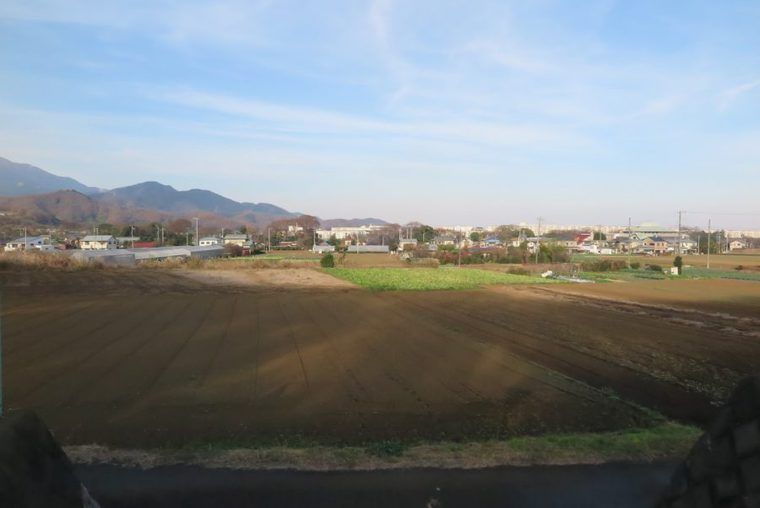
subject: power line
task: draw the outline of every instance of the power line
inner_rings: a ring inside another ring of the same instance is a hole
[[[682,211],[682,213],[686,213],[694,215],[716,215],[737,216],[760,216],[760,212],[716,212],[694,211]]]

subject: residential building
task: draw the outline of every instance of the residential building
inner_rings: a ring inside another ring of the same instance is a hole
[[[738,239],[731,241],[729,244],[729,249],[730,251],[746,249],[747,247],[747,243],[742,239]]]
[[[233,234],[226,234],[224,237],[224,245],[236,245],[242,247],[250,246],[250,238],[248,234],[238,233]]]
[[[88,235],[80,240],[80,249],[85,250],[107,250],[116,249],[118,245],[116,239],[111,235]]]
[[[411,250],[415,249],[417,246],[417,240],[413,238],[408,238],[406,239],[400,239],[398,245],[398,251]]]
[[[326,243],[323,243],[318,245],[314,245],[312,249],[312,252],[317,253],[322,253],[333,252],[335,251],[335,247]]]
[[[385,225],[362,225],[364,226],[352,227],[333,227],[329,229],[320,229],[316,230],[316,236],[323,241],[333,237],[338,240],[343,240],[347,238],[356,238],[365,237],[375,232],[384,230],[388,227]]]
[[[199,242],[199,246],[211,246],[218,245],[222,244],[222,240],[218,237],[214,236],[208,236],[210,237],[206,237],[200,238]]]
[[[445,235],[440,235],[436,237],[433,241],[435,245],[442,246],[455,246],[457,243],[457,239],[453,235],[449,235],[443,234]]]
[[[4,248],[5,252],[22,251],[29,249],[33,249],[43,251],[51,251],[55,248],[51,245],[50,236],[44,235],[42,236],[30,236],[17,238],[7,243]]]
[[[501,241],[498,237],[494,236],[488,236],[481,242],[483,246],[488,247],[494,247],[502,245]]]
[[[660,255],[668,252],[672,252],[674,248],[669,241],[662,237],[658,236],[653,236],[651,237],[647,237],[642,240],[640,248],[642,253],[649,254]]]

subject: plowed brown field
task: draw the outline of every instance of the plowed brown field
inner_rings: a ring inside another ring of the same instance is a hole
[[[760,361],[760,324],[745,314],[741,327],[727,318],[645,304],[636,308],[562,292],[561,288],[513,287],[468,291],[371,293],[342,283],[332,284],[319,272],[265,270],[236,282],[227,275],[192,276],[164,270],[2,273],[6,395],[9,407],[36,409],[65,443],[99,443],[135,447],[221,440],[243,443],[294,437],[329,442],[360,442],[376,439],[460,439],[549,432],[605,430],[650,424],[652,417],[641,405],[682,420],[705,422],[712,402],[721,399],[740,377],[757,371]]]

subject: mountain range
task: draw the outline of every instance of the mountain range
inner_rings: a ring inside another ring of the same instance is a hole
[[[100,192],[97,188],[87,186],[72,178],[57,176],[32,165],[13,162],[4,158],[0,157],[0,196],[21,196],[33,194],[42,194],[64,189],[75,190],[84,194],[90,194]]]
[[[55,175],[37,167],[0,158],[0,209],[5,215],[5,222],[11,220],[18,224],[64,225],[71,226],[106,222],[116,224],[158,222],[182,217],[186,218],[199,217],[205,226],[235,228],[244,225],[261,228],[276,220],[294,218],[300,215],[273,204],[265,203],[238,202],[208,190],[196,189],[181,191],[158,182],[146,182],[110,190],[106,190],[88,186],[70,178]],[[368,218],[364,219],[328,219],[321,222],[324,227],[370,224],[386,224],[382,219]]]

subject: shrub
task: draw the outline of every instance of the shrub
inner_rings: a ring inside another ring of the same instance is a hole
[[[678,274],[681,274],[682,271],[683,261],[682,257],[680,255],[675,257],[673,262],[673,266],[677,268]]]
[[[581,270],[589,272],[597,272],[618,271],[626,267],[626,263],[622,261],[605,259],[598,259],[600,260],[587,261],[581,262]]]
[[[662,273],[663,271],[663,267],[657,264],[648,264],[646,268],[651,271],[656,272]]]
[[[517,266],[519,267],[510,267],[507,271],[507,273],[514,275],[531,275],[530,271],[522,267]]]
[[[638,262],[632,262],[630,265],[631,269],[636,269],[637,271],[640,267],[642,265]]]
[[[224,247],[225,254],[230,257],[238,257],[242,256],[243,252],[243,248],[241,246],[233,244],[226,244]]]
[[[332,268],[335,266],[335,262],[334,257],[331,253],[327,253],[321,258],[320,263],[321,267],[326,268]]]
[[[737,265],[734,269],[734,270],[739,271],[745,270],[744,269],[743,265]]]

